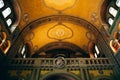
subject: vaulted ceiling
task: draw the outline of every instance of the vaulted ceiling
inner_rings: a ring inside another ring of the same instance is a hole
[[[101,19],[100,14],[102,6],[104,2],[104,0],[83,0],[85,1],[81,0],[66,0],[68,1],[62,0],[49,0],[51,1],[47,0],[31,0],[33,1],[25,0],[18,0],[18,2],[20,6],[22,19],[21,20],[19,28],[22,29],[26,26],[26,24],[38,19],[42,17],[44,17],[54,15],[68,15],[78,17],[88,21],[93,24],[99,28],[101,27],[101,21],[102,23]],[[27,17],[27,21],[26,19]]]
[[[101,11],[103,7],[103,4],[105,0],[18,0],[18,5],[19,3],[21,14],[18,16],[22,16],[21,17],[19,25],[19,29],[24,31],[23,32],[22,35],[23,35],[25,43],[28,43],[30,47],[31,51],[31,54],[33,54],[41,48],[48,44],[56,42],[65,42],[73,44],[79,47],[87,53],[89,53],[89,49],[92,43],[94,43],[96,39],[97,34],[99,34],[99,32],[102,26],[102,24],[104,24],[101,18]]]

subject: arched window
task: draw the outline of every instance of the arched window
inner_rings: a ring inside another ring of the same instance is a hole
[[[24,55],[26,48],[25,44],[22,48],[21,53],[23,55]]]
[[[6,9],[2,11],[2,14],[4,18],[7,18],[11,13],[11,9],[12,8],[8,7]]]
[[[112,16],[116,17],[118,11],[116,9],[112,7],[109,8],[109,12]]]
[[[4,4],[3,0],[0,0],[0,9],[4,7]]]
[[[0,19],[4,22],[6,29],[9,31],[7,32],[13,33],[16,28],[16,26],[13,26],[17,19],[16,20],[16,15],[17,11],[16,13],[13,5],[13,1],[11,0],[12,1],[8,0],[0,0],[0,16],[1,14]],[[14,27],[14,28],[13,29],[13,27]]]
[[[100,54],[100,52],[96,44],[94,47],[94,54],[95,58],[98,58]]]
[[[108,22],[111,27],[114,21],[112,18],[110,18],[109,17]]]
[[[100,54],[99,50],[96,44],[95,46],[95,50],[98,55]]]
[[[26,58],[27,56],[27,48],[26,44],[22,44],[20,47],[18,53],[22,56],[20,57]]]
[[[12,20],[10,19],[9,18],[6,22],[9,27],[12,23]]]
[[[120,0],[117,0],[116,2],[116,6],[119,7],[120,7]]]
[[[100,57],[100,51],[97,45],[95,44],[93,47],[92,52],[94,56],[94,58],[96,58]]]
[[[97,58],[98,58],[97,53],[94,53],[94,57]]]

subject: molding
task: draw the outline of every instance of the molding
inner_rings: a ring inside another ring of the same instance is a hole
[[[43,17],[39,19],[28,24],[21,32],[21,34],[25,34],[26,33],[30,30],[38,26],[39,26],[52,22],[57,22],[55,21],[62,22],[68,22],[78,25],[82,26],[87,29],[91,32],[96,36],[97,36],[100,32],[94,25],[83,19],[77,17],[66,15],[51,15],[53,16],[49,16]]]

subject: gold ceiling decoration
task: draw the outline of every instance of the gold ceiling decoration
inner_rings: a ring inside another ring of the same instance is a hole
[[[78,0],[43,0],[44,4],[49,8],[59,11],[65,10],[73,7],[77,1]]]
[[[56,25],[49,30],[48,31],[48,37],[54,39],[60,40],[67,39],[71,38],[73,36],[73,32],[70,28],[63,24],[58,24]]]
[[[25,35],[24,36],[25,36],[27,37],[25,37],[26,42],[27,41],[29,41],[33,39],[34,37],[34,32],[29,32]],[[28,36],[26,36],[26,35],[28,35]]]

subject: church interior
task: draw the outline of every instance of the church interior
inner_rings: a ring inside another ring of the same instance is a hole
[[[120,22],[120,0],[0,0],[0,80],[120,80]]]

